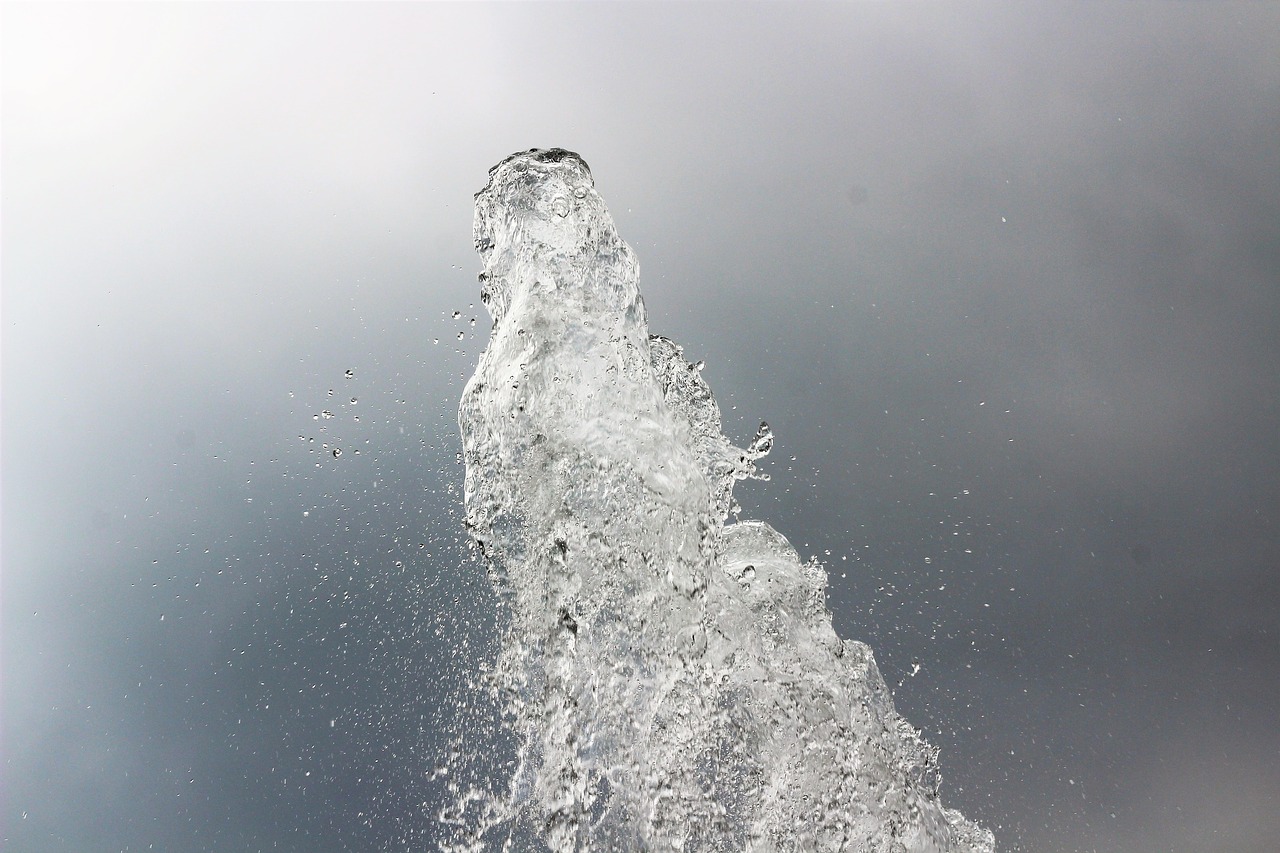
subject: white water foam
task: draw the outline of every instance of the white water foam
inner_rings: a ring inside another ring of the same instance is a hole
[[[753,461],[768,452],[774,438],[764,424],[747,450],[736,448],[722,435],[719,410],[706,382],[674,342],[648,334],[635,254],[620,238],[582,158],[566,150],[532,150],[511,156],[491,169],[488,185],[476,195],[475,242],[483,261],[482,298],[494,320],[491,339],[463,396],[460,412],[466,467],[466,518],[508,610],[509,623],[495,678],[520,743],[518,764],[503,790],[465,795],[452,814],[467,830],[450,849],[549,849],[555,851],[993,851],[993,835],[937,802],[936,752],[897,713],[868,646],[836,636],[825,602],[826,571],[814,561],[802,562],[785,538],[762,521],[730,522],[733,483],[756,474]]]

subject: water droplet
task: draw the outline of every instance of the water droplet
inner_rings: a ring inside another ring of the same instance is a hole
[[[345,372],[345,378],[350,379],[354,377],[354,371],[351,369],[347,369]]]
[[[340,448],[336,447],[332,449],[332,454],[334,458],[340,457],[343,454]]]
[[[321,417],[325,419],[330,419],[334,417],[333,413],[328,410],[323,410],[321,413]]]
[[[569,210],[569,204],[566,199],[558,197],[559,198],[554,199],[551,206],[554,213],[561,218],[567,217]]]
[[[774,441],[774,437],[770,428],[767,423],[762,421],[749,447],[749,452],[755,457],[761,457],[766,455],[771,451]]]
[[[461,312],[456,310],[452,313],[452,319],[459,319],[461,316]]]

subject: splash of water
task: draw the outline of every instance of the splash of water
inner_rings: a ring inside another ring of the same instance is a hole
[[[621,239],[581,157],[565,150],[534,150],[511,156],[491,169],[488,185],[476,195],[475,242],[484,264],[481,297],[494,320],[491,339],[461,400],[467,523],[508,608],[509,624],[496,678],[521,745],[509,788],[497,793],[471,793],[456,811],[468,831],[461,848],[629,851],[992,851],[992,835],[937,802],[936,753],[897,713],[868,646],[836,636],[825,602],[826,572],[815,562],[804,563],[783,536],[758,520],[729,523],[734,481],[756,475],[754,460],[768,453],[774,437],[764,424],[747,449],[736,448],[722,434],[718,407],[705,380],[673,341],[648,334],[635,254]]]

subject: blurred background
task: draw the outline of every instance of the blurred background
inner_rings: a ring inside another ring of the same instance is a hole
[[[651,326],[705,362],[731,437],[745,443],[763,418],[778,436],[765,482],[740,487],[746,516],[766,519],[827,568],[837,630],[872,645],[901,712],[942,749],[943,800],[994,829],[1000,851],[1273,851],[1280,834],[1280,460],[1280,8],[1272,4],[1103,4],[4,4],[2,133],[3,847],[7,852],[433,850],[449,785],[435,770],[460,741],[484,774],[489,709],[466,686],[493,653],[495,602],[462,532],[456,403],[487,336],[471,242],[471,198],[495,162],[519,148],[561,146],[581,153],[640,263]]]

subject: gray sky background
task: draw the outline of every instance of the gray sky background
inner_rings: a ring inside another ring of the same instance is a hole
[[[467,678],[490,651],[493,600],[462,542],[455,404],[486,336],[471,245],[471,199],[491,165],[514,150],[557,145],[581,152],[640,262],[651,326],[705,360],[731,435],[745,442],[763,417],[778,434],[768,483],[745,486],[744,505],[828,565],[838,630],[872,644],[902,713],[942,748],[945,800],[994,828],[1000,850],[1265,853],[1280,839],[1280,461],[1280,8],[1272,4],[1077,4],[3,5],[3,160],[3,844],[7,851],[357,851],[427,846],[445,787],[431,774],[453,732],[486,741],[486,707],[460,704]]]

